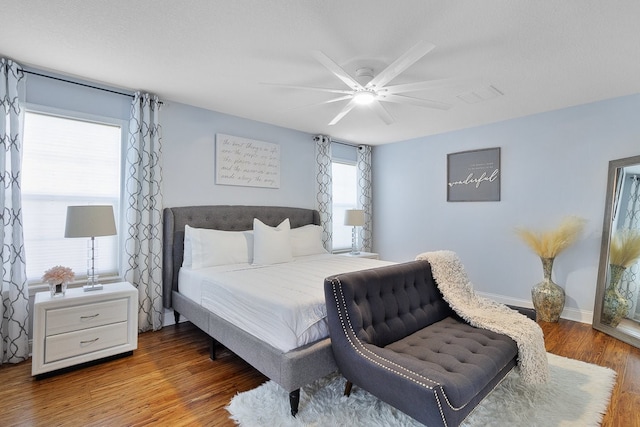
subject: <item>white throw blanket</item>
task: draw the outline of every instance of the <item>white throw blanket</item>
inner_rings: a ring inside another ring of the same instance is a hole
[[[517,343],[518,351],[518,363],[522,381],[529,384],[542,384],[547,382],[549,378],[549,371],[543,333],[538,324],[524,315],[504,305],[483,297],[476,295],[461,262],[455,253],[451,251],[437,251],[419,254],[415,260],[426,260],[431,264],[432,274],[444,298],[454,311],[467,322],[473,326],[489,330],[509,336]]]

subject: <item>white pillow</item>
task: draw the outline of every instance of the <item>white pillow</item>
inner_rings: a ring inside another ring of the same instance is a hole
[[[183,260],[182,267],[191,267],[192,263],[191,231],[193,229],[187,225],[185,225],[184,247],[183,252]]]
[[[292,254],[294,257],[310,255],[327,253],[326,249],[323,246],[322,239],[323,231],[322,226],[310,224],[300,227],[291,229],[290,234],[291,238]]]
[[[195,228],[185,225],[185,250],[183,266],[189,266],[189,259],[191,269],[198,269],[215,266],[242,263],[249,263],[251,259],[251,253],[250,253],[252,246],[248,244],[250,243],[252,231],[225,231],[199,228]]]
[[[267,226],[258,219],[254,218],[253,228],[254,236],[253,259],[252,265],[267,265],[288,262],[293,260],[290,235],[290,223],[288,218],[283,221],[276,227]]]

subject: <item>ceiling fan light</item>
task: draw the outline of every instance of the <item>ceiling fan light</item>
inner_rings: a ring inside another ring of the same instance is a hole
[[[359,91],[354,94],[353,98],[355,102],[359,105],[366,105],[370,104],[375,100],[376,96],[376,94],[371,91],[365,90],[363,91]]]

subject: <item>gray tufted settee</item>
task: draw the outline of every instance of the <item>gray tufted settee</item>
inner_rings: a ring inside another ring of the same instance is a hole
[[[413,261],[406,263],[339,275],[325,279],[325,294],[333,353],[340,371],[347,380],[347,389],[355,384],[419,421],[429,426],[457,426],[517,363],[517,344],[507,336],[471,326],[458,317],[444,300],[432,276],[430,264],[426,261]],[[530,317],[535,316],[534,311],[525,309],[525,313]]]

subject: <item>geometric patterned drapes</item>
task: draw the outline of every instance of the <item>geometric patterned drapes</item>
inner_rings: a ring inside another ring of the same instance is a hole
[[[623,273],[618,289],[621,293],[629,302],[629,310],[626,316],[640,322],[640,260],[636,260],[636,262],[629,266]],[[627,230],[634,230],[640,233],[640,177],[636,175],[624,177],[629,180],[629,191],[627,200],[621,211],[623,223],[620,229]]]
[[[161,188],[162,180],[161,157],[161,128],[158,115],[161,104],[157,96],[136,92],[132,103],[126,156],[125,179],[125,225],[127,229],[124,245],[124,279],[137,287],[139,296],[139,318],[138,327],[140,331],[155,330],[161,329],[163,324],[162,281],[162,195]]]
[[[364,210],[365,224],[359,229],[360,239],[362,243],[362,251],[371,252],[372,248],[372,188],[371,165],[371,160],[372,146],[360,145],[357,151],[357,158],[358,204],[358,208]]]
[[[24,72],[15,62],[0,57],[0,200],[1,204],[0,219],[0,231],[2,267],[2,277],[0,315],[1,320],[0,325],[0,363],[16,363],[26,360],[29,356],[28,333],[28,324],[29,314],[21,204],[21,166],[22,142],[22,113],[21,105],[24,100]]]
[[[325,249],[330,252],[332,251],[332,174],[332,164],[331,139],[327,136],[319,135],[313,138],[316,143],[315,147],[316,163],[316,183],[317,209],[320,215],[321,225],[323,229],[323,244]]]

